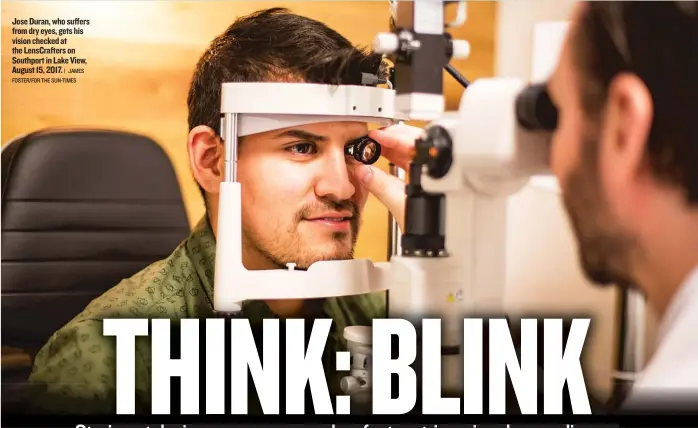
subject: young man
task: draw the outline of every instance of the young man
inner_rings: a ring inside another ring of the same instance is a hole
[[[212,306],[216,232],[218,223],[218,193],[224,170],[224,146],[217,130],[220,123],[220,93],[222,83],[230,81],[247,82],[263,81],[341,84],[361,84],[361,71],[379,71],[381,56],[364,54],[343,37],[320,22],[292,14],[282,9],[270,9],[239,19],[213,41],[198,63],[192,80],[188,98],[190,132],[187,145],[192,171],[206,201],[207,212],[189,237],[167,258],[126,279],[94,301],[79,315],[55,334],[37,355],[31,381],[46,384],[49,394],[39,401],[46,411],[66,413],[114,413],[116,401],[115,340],[102,334],[102,319],[117,317],[179,318],[209,317],[214,315]],[[368,192],[358,180],[369,171],[382,171],[362,166],[344,153],[345,144],[368,133],[366,122],[334,122],[308,125],[251,135],[240,139],[238,177],[243,187],[243,262],[248,269],[276,269],[294,261],[301,270],[320,260],[348,259],[352,257]],[[333,318],[334,322],[326,353],[325,366],[331,391],[338,394],[339,374],[335,375],[333,357],[336,351],[344,348],[343,328],[350,325],[370,325],[372,319],[385,316],[384,294],[379,293],[307,302],[297,301],[245,302],[244,315],[257,327],[265,317]],[[151,346],[147,337],[136,338],[136,412],[148,412],[151,398]],[[251,388],[250,412],[255,413],[255,393]],[[380,67],[381,78],[387,78],[386,68]],[[405,195],[402,186],[393,188]]]

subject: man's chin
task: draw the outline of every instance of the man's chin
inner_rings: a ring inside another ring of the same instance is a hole
[[[343,242],[333,242],[335,243],[323,244],[317,244],[308,248],[313,248],[301,252],[298,256],[296,264],[300,268],[306,269],[314,263],[322,261],[348,260],[353,259],[353,249],[351,245]]]
[[[583,269],[584,275],[586,278],[592,285],[603,288],[611,287],[617,285],[610,275],[606,272],[601,270],[584,267]]]
[[[608,266],[602,266],[598,263],[593,263],[583,258],[581,261],[583,274],[589,282],[593,285],[600,288],[617,287],[621,289],[634,289],[639,290],[637,284],[626,275],[616,272]]]

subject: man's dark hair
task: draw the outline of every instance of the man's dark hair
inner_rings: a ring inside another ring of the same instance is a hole
[[[383,80],[388,80],[388,71],[380,55],[369,52],[352,44],[349,40],[319,21],[294,14],[284,8],[273,8],[256,12],[238,19],[212,42],[198,62],[191,82],[187,100],[189,130],[203,124],[217,131],[220,125],[220,99],[221,85],[225,82],[287,81],[326,84],[361,84],[362,72],[376,74]]]
[[[682,189],[689,204],[698,204],[698,2],[639,2],[606,1],[586,3],[580,22],[578,37],[575,41],[577,46],[576,59],[582,71],[580,75],[583,107],[590,118],[597,120],[605,104],[611,79],[622,72],[629,72],[639,77],[651,93],[654,113],[646,156],[653,173],[661,179]]]

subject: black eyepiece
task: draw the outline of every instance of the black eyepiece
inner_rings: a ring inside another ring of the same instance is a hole
[[[553,131],[556,129],[558,120],[558,111],[551,99],[545,84],[533,84],[524,89],[517,97],[515,103],[516,113],[519,124],[525,128],[532,131]]]
[[[356,140],[351,144],[345,146],[345,154],[353,157],[358,161],[364,164],[369,165],[375,163],[380,158],[381,152],[381,146],[377,141],[365,136]]]

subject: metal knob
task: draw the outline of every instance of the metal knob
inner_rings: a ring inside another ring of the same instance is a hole
[[[399,49],[400,41],[397,35],[393,33],[378,33],[374,39],[373,44],[373,48],[376,53],[383,54],[388,54],[396,52]]]
[[[465,40],[452,40],[452,59],[465,59],[469,57],[471,49],[470,43]]]
[[[347,376],[340,380],[340,387],[346,394],[350,395],[360,389],[360,383],[355,377],[351,376]]]

